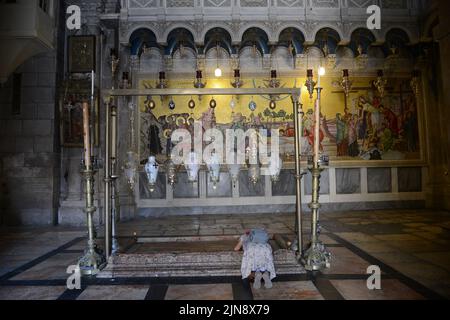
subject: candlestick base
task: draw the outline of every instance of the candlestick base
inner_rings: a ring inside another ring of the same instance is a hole
[[[315,241],[317,242],[311,244],[310,248],[307,250],[302,258],[302,262],[305,267],[306,271],[320,271],[327,268],[330,268],[331,264],[331,255],[326,249],[324,244],[319,241]]]
[[[79,266],[81,275],[86,276],[94,276],[98,274],[105,266],[106,262],[105,258],[103,254],[96,246],[95,242],[89,242],[89,246],[90,248],[86,251],[84,256],[79,260],[78,265]]]

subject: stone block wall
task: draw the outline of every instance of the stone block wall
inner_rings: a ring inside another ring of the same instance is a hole
[[[55,51],[37,55],[30,59],[15,71],[22,74],[20,114],[14,115],[12,111],[12,76],[0,90],[0,160],[2,191],[2,223],[10,225],[46,225],[56,223],[57,204],[54,194],[58,193],[59,183],[58,128],[55,99],[56,95],[57,56]]]

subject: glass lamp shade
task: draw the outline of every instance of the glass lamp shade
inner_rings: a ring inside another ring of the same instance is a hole
[[[148,160],[147,164],[145,166],[145,170],[148,180],[150,191],[150,192],[154,192],[156,184],[159,171],[159,166],[157,162],[155,157],[151,156]]]
[[[188,157],[188,159],[185,163],[185,167],[188,175],[188,181],[191,183],[196,183],[198,180],[198,173],[200,169],[200,164],[198,160],[197,154],[195,152],[191,152]]]
[[[268,170],[269,168],[269,173],[271,177],[272,182],[276,183],[277,182],[279,181],[280,177],[281,170],[283,165],[283,162],[281,158],[279,156],[277,160],[277,158],[275,158],[275,161],[271,161]]]

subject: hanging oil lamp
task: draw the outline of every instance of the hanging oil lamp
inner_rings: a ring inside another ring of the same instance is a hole
[[[270,102],[269,107],[271,110],[275,110],[277,106],[275,100],[272,98]]]
[[[201,70],[197,70],[196,73],[196,81],[194,83],[194,87],[198,89],[205,88],[206,84],[206,82],[203,82],[203,77],[202,72]]]
[[[377,75],[377,80],[373,81],[374,88],[375,87],[378,91],[379,93],[381,98],[384,98],[385,94],[386,87],[387,83],[387,79],[384,78],[384,74],[383,70],[378,70]]]
[[[209,104],[211,109],[215,109],[217,107],[217,103],[215,99],[213,97],[210,102],[210,104]]]
[[[235,88],[241,88],[244,84],[244,83],[241,79],[240,69],[235,69],[234,72],[234,81],[230,84]]]
[[[162,71],[162,72],[159,73],[159,82],[156,83],[156,88],[159,89],[167,89],[168,87],[167,81],[166,78],[166,73]]]
[[[194,109],[196,107],[196,103],[195,102],[192,98],[191,96],[191,100],[188,102],[188,106],[190,109]]]
[[[347,97],[349,97],[350,91],[352,87],[352,82],[349,78],[349,71],[348,69],[344,69],[343,72],[343,77],[341,82],[341,86],[343,89],[346,96]]]
[[[171,99],[169,103],[169,108],[171,111],[175,110],[176,106],[176,105],[172,98]]]
[[[412,90],[416,97],[420,94],[420,74],[419,70],[414,70],[412,76],[412,78],[410,84]]]
[[[253,100],[253,96],[249,104],[249,109],[253,112],[257,109],[257,105],[255,101]]]
[[[310,96],[310,99],[313,99],[314,91],[316,84],[316,82],[312,79],[314,78],[312,69],[308,69],[307,72],[307,79],[305,83],[305,85],[307,89]]]

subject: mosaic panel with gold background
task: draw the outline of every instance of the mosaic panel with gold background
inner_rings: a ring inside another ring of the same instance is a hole
[[[389,79],[386,96],[382,99],[376,89],[372,86],[373,78],[363,77],[352,79],[353,87],[348,98],[340,87],[337,78],[326,77],[321,80],[323,89],[321,137],[322,149],[333,160],[421,160],[418,111],[416,99],[409,85],[409,79]],[[258,96],[216,96],[203,96],[200,101],[198,96],[166,97],[162,100],[158,97],[152,97],[157,105],[155,109],[150,111],[148,107],[148,98],[142,96],[139,101],[140,116],[140,156],[143,161],[152,153],[162,157],[166,154],[167,138],[163,133],[178,128],[192,130],[193,119],[202,121],[205,128],[216,127],[221,129],[240,128],[245,130],[249,128],[280,129],[280,151],[286,160],[294,154],[294,131],[292,103],[290,97],[281,96],[274,111],[269,108],[269,98]],[[304,85],[306,79],[280,78],[283,87],[302,87],[302,101],[305,114],[303,122],[302,145],[302,154],[310,154],[313,137],[313,103]],[[193,88],[193,79],[180,79],[167,82],[170,88]],[[230,79],[208,79],[207,88],[221,88],[230,87]],[[247,80],[243,88],[265,87],[265,79]],[[143,79],[138,83],[141,89],[153,87],[156,81]],[[210,101],[213,97],[217,102],[217,106],[214,110],[210,108]],[[195,102],[195,108],[190,110],[188,103],[192,98]],[[256,103],[256,109],[252,111],[249,105],[252,100]],[[172,99],[175,104],[175,110],[170,110],[169,103]],[[233,100],[235,107],[231,108]]]

